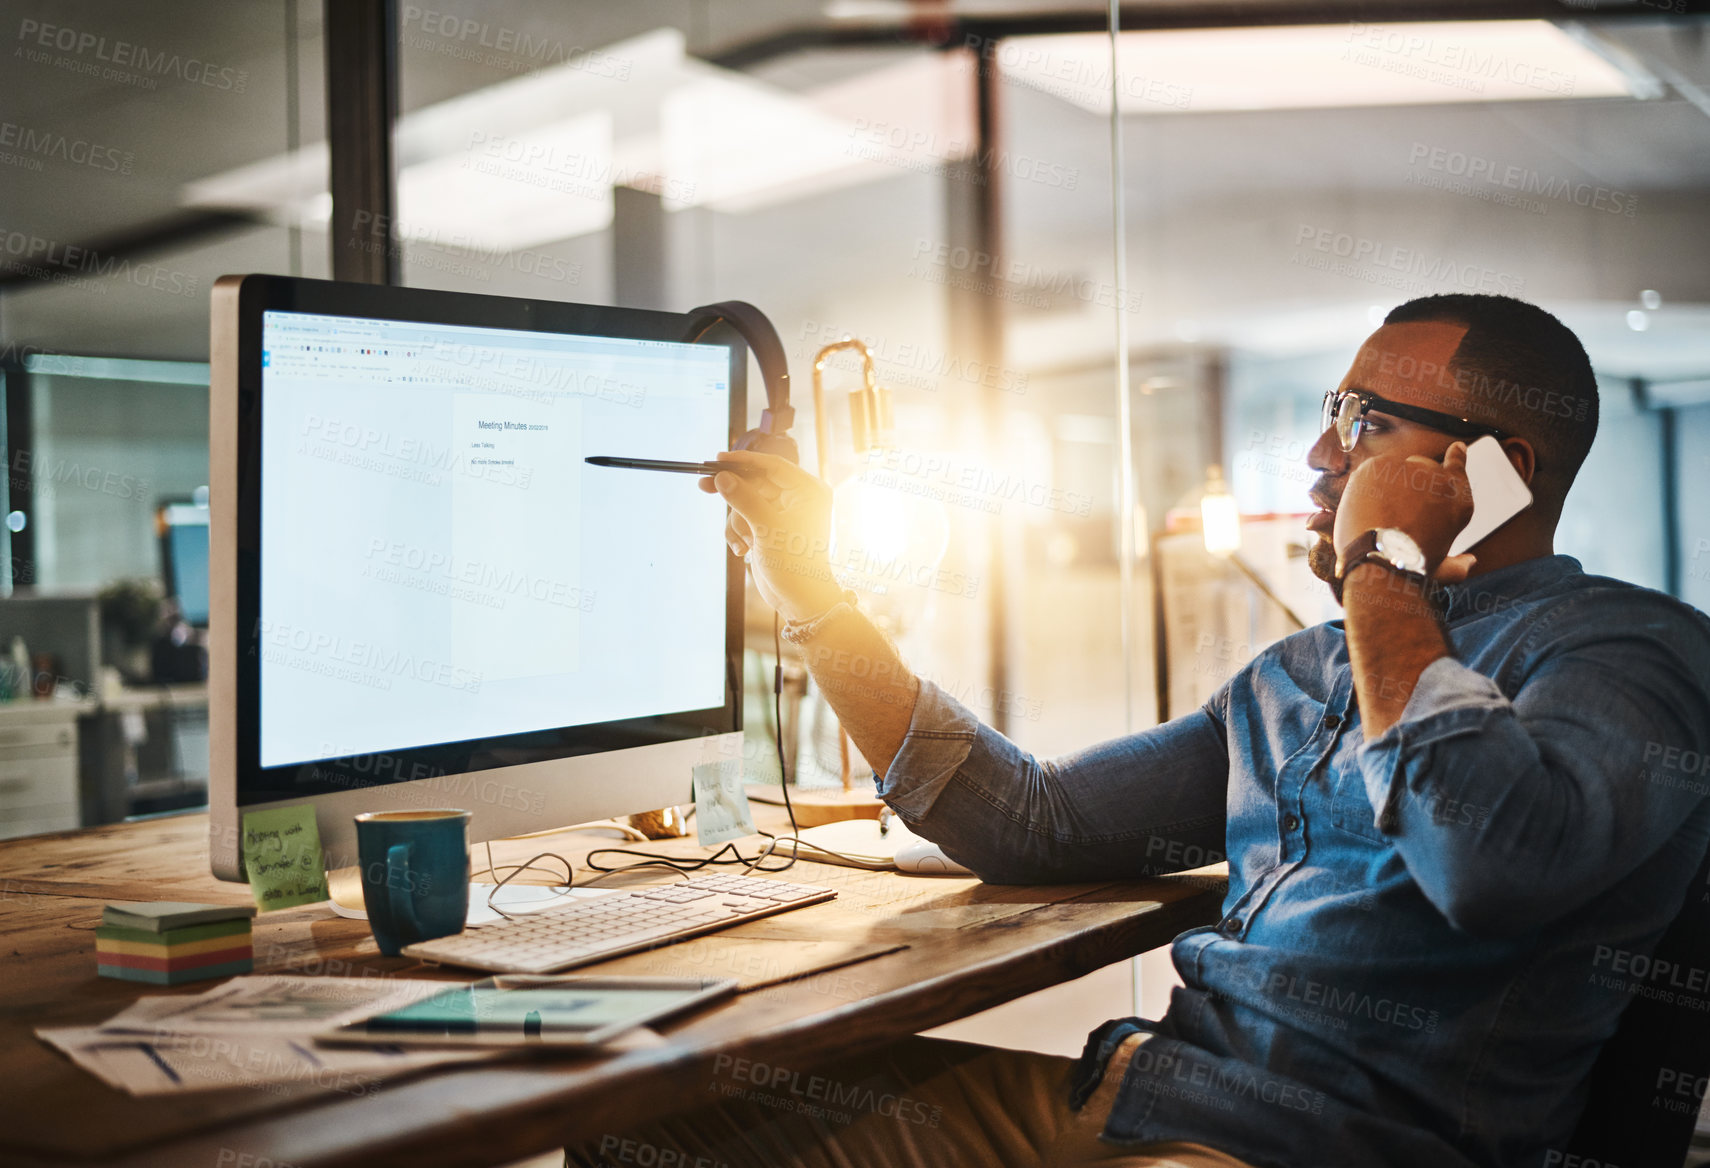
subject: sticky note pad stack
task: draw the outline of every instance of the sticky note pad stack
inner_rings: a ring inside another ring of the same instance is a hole
[[[99,976],[166,985],[250,972],[253,968],[251,921],[256,911],[253,906],[223,906],[178,902],[106,904],[96,938]]]

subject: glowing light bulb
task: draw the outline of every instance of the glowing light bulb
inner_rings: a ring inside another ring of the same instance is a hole
[[[1208,468],[1207,480],[1201,502],[1202,531],[1206,550],[1214,555],[1228,556],[1241,548],[1241,518],[1236,501],[1225,484],[1220,467],[1212,466]]]
[[[832,560],[834,569],[852,587],[862,591],[887,592],[892,584],[910,584],[929,589],[949,543],[949,521],[942,502],[873,483],[857,473],[836,487],[833,494]]]

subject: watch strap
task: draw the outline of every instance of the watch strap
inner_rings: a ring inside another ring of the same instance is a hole
[[[1335,573],[1337,581],[1344,580],[1347,574],[1354,566],[1365,561],[1367,557],[1377,550],[1378,533],[1376,529],[1369,529],[1356,537],[1338,556]]]
[[[1369,529],[1355,538],[1339,557],[1335,578],[1340,582],[1345,582],[1348,573],[1361,564],[1369,562],[1376,564],[1395,574],[1424,584],[1429,581],[1425,574],[1404,567],[1390,559],[1378,550],[1381,529]]]
[[[823,629],[844,612],[858,611],[859,597],[853,590],[845,589],[842,598],[828,609],[818,615],[803,621],[785,621],[778,633],[782,641],[801,647],[816,637]]]

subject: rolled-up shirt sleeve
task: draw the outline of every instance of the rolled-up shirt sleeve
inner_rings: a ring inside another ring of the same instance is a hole
[[[1605,619],[1557,640],[1548,654],[1530,664],[1511,699],[1496,682],[1453,658],[1439,658],[1421,673],[1398,722],[1359,749],[1357,760],[1377,828],[1391,840],[1422,890],[1456,928],[1478,936],[1510,935],[1543,927],[1607,890],[1665,847],[1685,847],[1679,828],[1710,794],[1710,773],[1689,774],[1710,748],[1710,638],[1702,624],[1640,604],[1630,622]],[[1689,872],[1701,857],[1682,855],[1679,862]]]
[[[1226,690],[1204,708],[1142,733],[1120,738],[1056,760],[1038,760],[986,725],[932,682],[922,680],[909,730],[886,774],[876,777],[878,793],[912,829],[990,883],[1023,883],[1133,877],[1179,871],[1222,860],[1229,760],[1219,707]]]

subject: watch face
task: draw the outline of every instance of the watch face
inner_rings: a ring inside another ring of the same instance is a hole
[[[1405,532],[1398,529],[1381,528],[1376,531],[1376,549],[1385,559],[1402,570],[1424,574],[1426,565],[1425,557],[1414,539]]]

